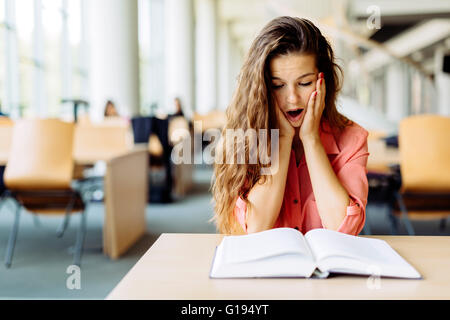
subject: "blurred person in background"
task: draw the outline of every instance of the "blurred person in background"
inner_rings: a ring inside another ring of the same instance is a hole
[[[181,101],[179,97],[177,97],[174,99],[175,109],[175,113],[171,116],[183,116],[184,118],[184,114],[182,108]]]
[[[109,99],[106,103],[104,111],[104,117],[119,117],[119,115],[114,103],[110,100]]]

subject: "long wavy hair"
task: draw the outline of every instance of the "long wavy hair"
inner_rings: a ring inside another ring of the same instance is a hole
[[[283,16],[270,21],[262,30],[253,42],[240,72],[236,89],[231,102],[226,111],[227,120],[218,147],[221,151],[221,161],[215,161],[212,189],[214,206],[214,215],[213,220],[219,233],[232,234],[242,234],[243,230],[234,216],[234,208],[239,195],[247,204],[247,209],[251,210],[250,204],[246,198],[248,193],[256,183],[263,183],[272,176],[261,175],[261,168],[267,167],[259,161],[255,164],[250,164],[248,160],[248,151],[252,148],[251,141],[246,140],[244,145],[246,157],[245,164],[235,164],[226,163],[225,156],[227,152],[237,153],[240,147],[226,150],[228,144],[225,133],[227,129],[253,129],[257,131],[261,129],[267,129],[269,133],[266,148],[270,150],[270,129],[278,129],[278,124],[274,107],[274,99],[271,92],[270,61],[275,57],[294,53],[301,54],[313,54],[316,58],[316,66],[319,71],[323,72],[326,85],[325,107],[322,117],[322,125],[325,119],[333,130],[339,132],[352,123],[337,111],[336,104],[337,95],[340,90],[343,77],[342,69],[336,64],[333,51],[328,41],[311,21],[302,18]]]

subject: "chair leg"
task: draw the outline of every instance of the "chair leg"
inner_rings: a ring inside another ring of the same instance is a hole
[[[9,191],[10,190],[5,190],[7,191],[4,191],[0,197],[0,211],[3,205],[6,201],[9,196],[10,196]]]
[[[73,264],[78,266],[80,267],[81,262],[81,258],[83,247],[84,240],[86,232],[86,214],[87,210],[85,209],[84,211],[80,213],[80,225],[77,233],[77,237],[75,247]]]
[[[70,214],[65,213],[64,219],[62,223],[57,230],[57,237],[60,238],[63,236],[68,226],[70,218]]]
[[[6,200],[6,198],[5,200],[3,196],[1,199],[0,197],[0,210],[1,212],[1,207],[2,209],[4,203]]]
[[[69,223],[70,217],[74,204],[75,200],[75,196],[72,196],[71,200],[66,209],[66,211],[63,222],[62,223],[59,227],[57,231],[57,237],[60,238],[63,236],[67,228]]]
[[[370,235],[372,234],[371,227],[370,219],[369,217],[367,207],[366,210],[365,215],[366,215],[365,219],[365,223],[363,228],[364,234],[365,235]]]
[[[398,235],[398,221],[394,214],[391,206],[387,206],[387,216],[390,222],[390,226],[391,234],[394,235]]]
[[[440,221],[439,228],[440,232],[444,232],[445,231],[447,218],[442,218]]]
[[[414,229],[410,220],[408,216],[407,210],[402,197],[397,191],[396,196],[401,212],[402,212],[402,217],[405,224],[405,226],[409,235],[415,235]]]
[[[16,242],[16,240],[18,232],[20,216],[21,206],[17,205],[14,222],[13,229],[11,230],[10,237],[9,237],[7,250],[5,258],[5,264],[6,268],[10,268],[10,267],[12,263],[12,259]]]
[[[39,218],[40,217],[36,214],[33,214],[33,220],[35,227],[40,227],[41,225]]]

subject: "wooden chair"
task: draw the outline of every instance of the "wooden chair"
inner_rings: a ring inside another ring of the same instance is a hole
[[[91,123],[78,124],[75,126],[74,141],[74,159],[79,163],[85,162],[90,164],[98,160],[107,160],[127,152],[133,148],[132,134],[130,126],[125,124],[105,122],[97,124]]]
[[[8,269],[11,265],[18,231],[20,214],[22,207],[32,214],[65,214],[65,219],[58,232],[58,236],[62,236],[67,226],[69,215],[75,212],[81,213],[74,254],[74,264],[80,265],[82,250],[86,229],[86,223],[85,204],[79,192],[71,188],[73,165],[73,141],[74,125],[54,119],[29,119],[18,121],[14,127],[10,156],[7,163],[4,178],[6,187],[8,188],[9,196],[16,200],[18,205],[16,210],[14,223],[9,238],[5,259],[5,264]]]
[[[201,121],[202,127],[201,126],[202,132],[203,132],[209,129],[220,129],[220,130],[225,126],[226,122],[226,115],[225,111],[219,110],[212,110],[214,111],[210,111],[208,114],[202,115],[203,114],[194,113],[192,121]],[[195,127],[196,130],[199,130],[200,128]]]
[[[9,118],[1,116],[0,119],[0,163],[6,163],[9,156],[10,151],[11,147],[12,131],[13,133],[14,122]]]
[[[164,151],[163,147],[157,135],[153,133],[149,136],[148,149],[149,153],[151,157],[156,158],[162,158]]]
[[[108,119],[100,123],[83,122],[75,124],[74,143],[74,159],[76,163],[73,176],[80,182],[80,190],[90,198],[101,201],[103,200],[103,184],[104,170],[95,170],[104,166],[98,161],[106,161],[126,153],[130,151],[133,147],[132,134],[129,123],[121,119]],[[90,174],[86,175],[85,169],[94,167],[96,163],[99,165]]]
[[[409,117],[401,121],[399,129],[400,167],[402,183],[400,190],[396,195],[398,208],[404,218],[408,234],[414,235],[414,229],[409,219],[441,219],[441,228],[445,227],[446,219],[450,213],[450,118],[436,115],[419,115]]]
[[[1,201],[3,195],[6,189],[4,185],[3,178],[4,169],[8,159],[11,147],[11,142],[14,123],[10,118],[4,116],[0,116],[0,209],[3,204]]]

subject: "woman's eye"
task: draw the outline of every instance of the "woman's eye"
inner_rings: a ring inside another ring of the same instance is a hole
[[[281,85],[272,84],[272,86],[274,89],[278,89],[283,87],[282,83]]]
[[[312,84],[312,82],[307,82],[309,83],[300,83],[301,86],[308,86]]]

